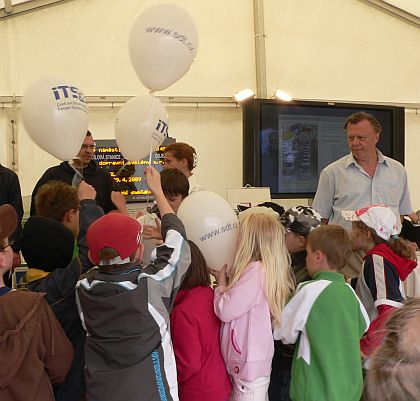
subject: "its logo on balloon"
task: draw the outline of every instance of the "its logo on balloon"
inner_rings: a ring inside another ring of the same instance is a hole
[[[164,135],[164,138],[168,137],[168,124],[164,121],[160,119],[159,119],[157,124],[155,128],[155,131],[159,132]]]
[[[77,88],[73,86],[61,85],[51,88],[53,92],[55,99],[58,100],[71,99],[69,98],[77,99],[86,104],[86,100],[82,92]]]

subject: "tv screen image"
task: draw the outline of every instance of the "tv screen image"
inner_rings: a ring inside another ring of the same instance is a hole
[[[107,140],[95,140],[96,150],[92,158],[97,163],[99,167],[104,169],[109,172],[115,183],[116,189],[124,195],[128,203],[150,201],[152,198],[151,192],[146,183],[144,171],[149,165],[149,156],[143,159],[134,161],[129,161],[123,157],[115,139]],[[159,171],[163,170],[165,148],[170,144],[175,142],[175,138],[167,137],[160,147],[155,149],[152,153],[151,158],[151,165]]]
[[[243,171],[244,185],[249,184],[253,186],[269,186],[272,198],[312,198],[316,191],[320,172],[324,167],[349,153],[346,134],[343,128],[345,120],[349,115],[361,111],[365,111],[373,115],[381,122],[383,129],[378,146],[381,152],[403,163],[404,159],[404,108],[398,107],[361,104],[308,102],[304,101],[288,103],[270,99],[254,99],[244,104]]]

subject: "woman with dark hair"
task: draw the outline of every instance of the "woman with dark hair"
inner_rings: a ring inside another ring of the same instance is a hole
[[[165,152],[165,161],[164,168],[175,168],[179,170],[185,174],[189,181],[190,186],[189,193],[204,190],[204,188],[196,183],[196,178],[192,171],[197,165],[197,155],[195,149],[191,146],[185,143],[180,142],[174,143],[166,147]]]
[[[173,310],[170,316],[172,338],[176,360],[178,377],[179,395],[180,401],[228,401],[231,390],[231,385],[220,350],[220,322],[214,313],[213,304],[213,290],[210,286],[210,278],[206,262],[198,247],[192,241],[188,241],[191,251],[191,263],[175,301]]]

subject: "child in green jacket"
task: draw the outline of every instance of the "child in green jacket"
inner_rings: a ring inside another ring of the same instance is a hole
[[[359,342],[361,337],[369,326],[368,315],[350,285],[346,284],[344,277],[339,271],[343,268],[351,252],[351,243],[347,232],[341,227],[333,225],[319,227],[308,235],[306,264],[309,272],[313,280],[300,284],[295,295],[283,310],[281,325],[274,328],[274,337],[286,344],[297,342],[293,361],[290,397],[294,401],[359,401],[362,391],[363,381]]]

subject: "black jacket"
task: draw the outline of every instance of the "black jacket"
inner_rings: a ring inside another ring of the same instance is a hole
[[[72,365],[63,383],[54,389],[55,401],[79,401],[85,390],[84,369],[84,346],[86,334],[81,324],[75,300],[75,286],[81,274],[93,266],[88,258],[88,249],[86,239],[86,234],[88,226],[103,215],[102,209],[92,200],[83,200],[81,204],[80,219],[80,233],[77,241],[78,249],[78,257],[74,258],[66,268],[52,270],[47,276],[37,279],[36,275],[39,269],[29,269],[27,274],[28,288],[32,291],[46,293],[45,297],[73,346],[74,352],[74,357]],[[42,270],[42,265],[36,267]]]
[[[179,288],[191,262],[189,246],[185,238],[185,230],[183,224],[175,214],[169,213],[162,217],[162,236],[166,241],[156,249],[156,259],[150,264],[142,269],[138,263],[104,266],[90,272],[90,276],[78,282],[76,289],[79,310],[88,334],[85,347],[87,392],[85,401],[132,401],[137,400],[158,401],[165,400],[169,401],[178,400],[175,360],[171,343],[169,329],[169,315]]]
[[[98,167],[96,163],[92,160],[87,167],[83,169],[83,175],[86,182],[94,187],[97,193],[96,200],[98,205],[107,213],[111,210],[117,209],[111,200],[111,193],[114,189],[114,183],[112,178],[108,172]],[[68,164],[68,162],[63,162],[56,166],[47,169],[37,183],[32,193],[30,214],[31,216],[36,214],[35,207],[35,196],[40,186],[51,180],[58,180],[72,185],[72,182],[75,172]]]
[[[17,213],[18,219],[18,223],[16,231],[12,234],[11,239],[15,239],[15,243],[12,247],[14,252],[18,252],[20,250],[19,241],[21,230],[21,223],[24,211],[22,202],[21,191],[19,180],[17,174],[13,171],[1,165],[0,166],[0,206],[7,203],[12,205],[15,209]]]

